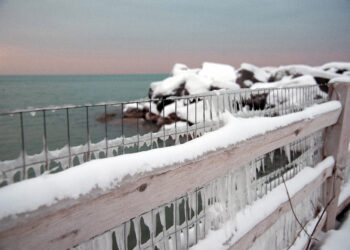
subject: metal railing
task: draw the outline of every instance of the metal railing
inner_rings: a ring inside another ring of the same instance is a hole
[[[180,144],[219,128],[222,124],[219,118],[223,112],[229,112],[237,116],[245,117],[256,116],[276,116],[291,113],[312,105],[326,101],[328,96],[316,85],[284,88],[225,90],[210,92],[198,95],[141,100],[126,102],[113,102],[90,105],[81,105],[26,109],[0,113],[0,123],[3,128],[0,132],[0,186],[2,186],[46,173],[54,173],[97,158],[102,158]]]
[[[123,250],[130,249],[187,249],[196,244],[208,234],[209,230],[215,230],[221,227],[224,222],[235,217],[238,212],[262,197],[285,180],[291,179],[306,166],[314,166],[322,160],[323,138],[322,140],[323,130],[289,144],[257,158],[253,161],[231,172],[161,206],[155,208],[114,228],[73,248],[82,250],[89,249]],[[282,237],[284,246],[278,249],[287,248],[294,240],[294,230],[298,225],[291,227],[291,233],[283,229],[285,233]],[[313,216],[319,204],[321,193],[317,193],[311,197],[311,204],[303,205],[302,210],[311,205],[309,213]],[[298,216],[304,225],[310,218]],[[296,224],[295,220],[289,219],[290,223]],[[286,227],[283,220],[282,228]]]

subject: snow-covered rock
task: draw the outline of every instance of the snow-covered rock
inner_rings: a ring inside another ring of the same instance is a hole
[[[236,82],[238,83],[241,88],[250,88],[254,83],[261,82],[267,82],[271,75],[272,74],[267,71],[261,68],[259,68],[254,65],[246,63],[243,63],[239,69],[238,69]]]
[[[193,117],[187,115],[187,109],[192,110],[195,105],[191,101],[188,105],[183,101],[177,101],[177,110],[175,110],[175,101],[169,97],[175,96],[179,97],[189,95],[196,95],[215,90],[225,89],[229,89],[233,90],[241,88],[259,89],[264,88],[277,88],[294,87],[302,85],[319,85],[325,96],[328,91],[327,84],[332,82],[340,77],[348,79],[350,76],[350,63],[334,62],[328,63],[321,66],[315,67],[304,65],[289,65],[277,67],[260,67],[247,63],[242,63],[238,70],[229,65],[209,62],[204,62],[201,68],[190,69],[187,65],[179,63],[175,64],[171,72],[171,76],[161,81],[151,83],[149,90],[149,98],[154,100],[151,105],[151,111],[148,103],[144,106],[126,105],[125,113],[128,117],[143,118],[153,122],[160,126],[180,121],[192,124],[194,121]],[[244,105],[249,109],[263,109],[267,106],[275,105],[284,101],[289,102],[299,102],[293,97],[289,100],[277,100],[277,96],[269,96],[265,94],[252,95],[246,100],[244,100]],[[197,108],[202,104],[199,98]],[[273,95],[279,95],[276,91]]]

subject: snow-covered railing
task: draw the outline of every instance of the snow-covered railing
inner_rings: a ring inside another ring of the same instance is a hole
[[[39,249],[135,249],[185,249],[191,246],[198,249],[231,248],[235,249],[260,248],[286,248],[293,244],[304,246],[303,235],[293,213],[306,230],[315,237],[321,227],[331,228],[337,212],[340,185],[345,166],[349,164],[349,130],[350,84],[338,83],[331,86],[330,97],[335,100],[304,109],[299,112],[273,117],[257,117],[245,119],[225,113],[220,115],[220,128],[184,144],[90,162],[53,175],[43,176],[4,187],[0,191],[0,208],[0,249],[34,248]],[[284,180],[289,191],[290,201],[283,184]],[[326,213],[321,212],[327,207]]]
[[[225,110],[237,116],[242,117],[262,116],[271,117],[296,112],[317,103],[321,103],[327,101],[327,96],[317,85],[279,88],[273,84],[260,86],[256,84],[255,89],[223,90],[197,95],[125,102],[104,103],[95,105],[67,106],[19,110],[0,113],[0,121],[11,128],[11,132],[4,134],[0,141],[1,154],[0,165],[0,187],[26,179],[31,178],[47,173],[55,173],[91,160],[180,144],[184,143],[200,136],[207,132],[215,130],[221,126],[218,118]]]

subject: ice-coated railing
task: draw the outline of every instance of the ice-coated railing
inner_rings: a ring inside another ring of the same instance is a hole
[[[291,143],[257,158],[249,163],[190,192],[168,203],[153,209],[114,228],[75,247],[74,249],[84,250],[89,249],[123,250],[130,249],[187,249],[196,244],[208,234],[209,230],[218,230],[226,221],[234,219],[238,212],[258,199],[260,199],[281,183],[292,178],[306,166],[314,166],[324,158],[322,153],[323,143],[323,129],[304,138]],[[294,242],[296,228],[301,229],[292,214],[284,215],[280,228],[271,232],[281,231],[280,239],[276,242],[271,242],[272,246],[264,249],[273,249],[276,243],[280,246],[276,249],[288,248]],[[322,191],[318,189],[306,200],[296,208],[301,222],[305,225],[321,206]]]
[[[218,116],[223,112],[229,112],[237,116],[245,117],[256,116],[276,116],[298,111],[313,104],[325,102],[328,96],[316,85],[281,88],[228,90],[215,91],[198,95],[141,100],[126,102],[112,102],[93,105],[76,105],[18,110],[0,113],[0,121],[9,128],[9,131],[2,131],[0,143],[1,154],[0,169],[0,187],[9,184],[46,173],[54,173],[75,166],[93,159],[102,158],[180,144],[214,130],[220,127]]]

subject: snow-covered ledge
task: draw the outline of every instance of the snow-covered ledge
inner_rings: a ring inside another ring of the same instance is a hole
[[[341,109],[341,105],[337,100],[314,106],[300,112],[278,117],[268,118],[261,117],[251,118],[237,118],[227,114],[221,117],[226,125],[218,130],[181,145],[99,160],[89,162],[57,174],[42,176],[5,187],[0,190],[0,248],[13,247],[29,246],[44,248],[53,247],[68,248],[99,234],[127,220],[152,209],[200,186],[257,157],[321,129],[332,125],[337,122]],[[30,237],[33,235],[40,235],[40,237]]]

